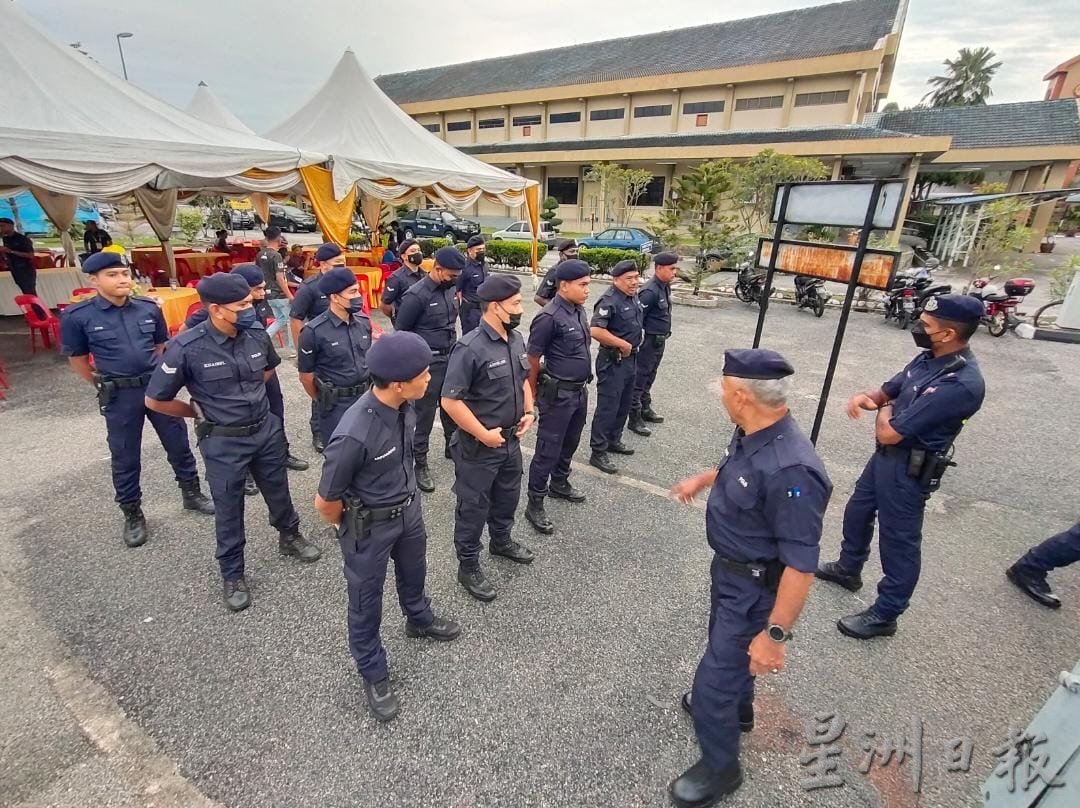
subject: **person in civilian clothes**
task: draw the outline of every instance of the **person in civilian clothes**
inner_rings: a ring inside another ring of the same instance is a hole
[[[280,229],[273,225],[264,230],[265,243],[256,256],[255,261],[264,275],[266,300],[273,311],[274,322],[267,330],[267,335],[272,338],[278,333],[284,331],[287,355],[295,355],[295,341],[289,329],[289,310],[293,294],[285,276],[284,262],[281,255],[282,238]]]
[[[34,261],[34,248],[32,240],[24,234],[16,231],[13,219],[0,216],[0,254],[4,259],[13,280],[23,294],[36,295],[36,283],[37,271]]]

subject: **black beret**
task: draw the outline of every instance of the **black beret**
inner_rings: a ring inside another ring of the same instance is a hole
[[[106,269],[124,266],[122,255],[112,252],[99,252],[88,257],[82,264],[82,271],[87,274],[92,274]]]
[[[337,294],[354,285],[358,284],[358,280],[355,274],[351,270],[346,267],[334,267],[323,274],[318,282],[319,291],[324,295]]]
[[[228,304],[238,302],[247,298],[251,293],[249,284],[243,276],[229,272],[219,272],[214,274],[206,276],[200,280],[196,288],[200,298],[204,304]]]
[[[559,263],[556,268],[556,277],[558,281],[573,281],[590,275],[591,271],[589,264],[584,261],[576,259],[571,259]]]
[[[434,258],[436,264],[444,269],[456,271],[460,271],[464,269],[466,265],[466,259],[463,253],[455,247],[446,246],[439,249],[435,254]]]
[[[5,224],[10,224],[14,225],[14,220],[8,217],[0,217],[0,223]]]
[[[985,305],[981,300],[968,295],[952,294],[928,297],[923,306],[923,310],[935,318],[959,322],[978,322],[985,313]]]
[[[506,300],[521,291],[521,282],[516,276],[495,274],[490,276],[481,283],[477,290],[477,295],[481,301],[489,302]]]
[[[247,282],[250,288],[254,288],[266,282],[262,272],[256,264],[252,263],[241,263],[232,268],[231,273],[243,277]]]
[[[432,355],[430,347],[420,336],[412,332],[398,331],[385,335],[376,340],[366,354],[366,362],[370,374],[384,381],[393,382],[409,381],[420,375],[431,363]]]
[[[315,256],[315,260],[321,262],[328,261],[341,255],[342,251],[338,245],[331,243],[325,243],[317,249]]]
[[[414,239],[406,239],[399,244],[397,251],[398,255],[404,256],[404,252],[412,246],[419,246],[419,242]]]
[[[668,266],[678,264],[678,257],[675,253],[665,251],[655,255],[653,259],[655,265],[660,266]]]
[[[788,361],[775,351],[764,349],[730,349],[725,352],[725,361],[722,375],[748,379],[759,379],[766,380],[783,378],[793,374],[794,370]]]
[[[617,263],[611,270],[610,273],[613,277],[618,277],[628,272],[640,272],[639,267],[636,261],[632,259],[627,259]]]
[[[563,252],[569,249],[577,247],[577,243],[575,239],[569,238],[565,238],[557,240],[555,247],[557,252]]]
[[[470,237],[467,242],[467,248],[471,248],[479,246],[483,246],[485,244],[485,240],[482,235],[477,234]]]

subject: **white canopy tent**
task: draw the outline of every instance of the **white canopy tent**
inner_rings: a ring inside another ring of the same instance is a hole
[[[255,135],[253,131],[230,111],[210,89],[205,82],[200,81],[192,98],[185,109],[188,114],[213,125],[250,135]]]

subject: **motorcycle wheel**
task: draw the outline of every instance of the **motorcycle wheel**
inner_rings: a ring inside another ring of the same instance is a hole
[[[813,302],[813,310],[815,317],[822,318],[825,308],[825,300],[819,297],[816,297]]]
[[[747,303],[751,302],[753,298],[751,297],[750,290],[740,282],[737,282],[734,290],[736,298],[742,302]]]
[[[897,311],[897,327],[902,330],[906,330],[909,326],[910,320],[910,313],[904,310]]]
[[[1004,312],[998,312],[987,320],[987,327],[990,334],[995,337],[1001,337],[1008,331],[1008,325]]]

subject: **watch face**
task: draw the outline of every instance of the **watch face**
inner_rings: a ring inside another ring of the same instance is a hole
[[[772,625],[768,627],[768,632],[771,639],[777,642],[783,642],[788,637],[786,632],[780,625]]]

